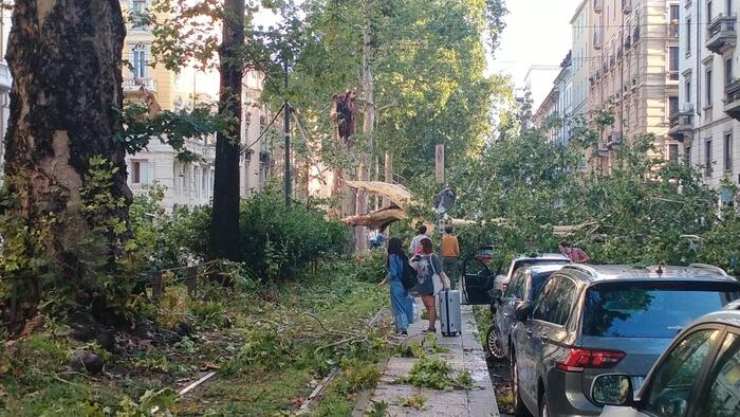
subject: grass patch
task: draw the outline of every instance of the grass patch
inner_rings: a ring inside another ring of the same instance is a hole
[[[420,394],[417,394],[410,397],[404,398],[401,401],[402,407],[408,408],[412,408],[417,410],[421,410],[425,409],[427,398]]]
[[[138,412],[157,401],[174,416],[290,415],[333,368],[340,367],[341,371],[316,407],[316,416],[345,416],[351,413],[356,392],[374,386],[380,377],[377,363],[388,355],[387,329],[370,329],[366,325],[379,309],[387,306],[387,291],[352,274],[353,260],[337,260],[323,264],[314,273],[271,287],[247,292],[237,288],[199,289],[199,294],[192,299],[183,286],[169,287],[157,309],[155,328],[171,329],[163,340],[144,328],[129,336],[115,354],[106,356],[106,372],[93,378],[68,369],[69,356],[80,347],[98,352],[97,346],[75,343],[44,328],[39,334],[18,341],[0,350],[0,416],[29,416],[136,417],[147,415]],[[211,370],[216,370],[218,375],[184,398],[172,403],[167,395]],[[187,337],[178,336],[176,331],[183,322],[193,329]]]
[[[452,368],[442,359],[436,356],[422,355],[414,364],[408,375],[397,381],[399,383],[408,384],[422,388],[429,388],[439,390],[445,390],[462,389],[467,390],[472,389],[474,382],[469,372],[465,370],[454,376]]]

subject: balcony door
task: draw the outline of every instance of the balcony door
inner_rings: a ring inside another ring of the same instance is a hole
[[[133,48],[132,53],[132,62],[134,78],[137,79],[143,79],[147,78],[146,48],[142,44]]]

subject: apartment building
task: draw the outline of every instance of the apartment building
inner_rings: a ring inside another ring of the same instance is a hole
[[[545,135],[549,141],[562,145],[567,144],[570,139],[571,130],[570,121],[574,113],[574,84],[572,58],[571,52],[569,51],[559,66],[560,70],[554,80],[551,89],[542,102],[537,108],[533,116],[533,123],[535,127],[542,128],[547,126]],[[555,121],[561,122],[551,126],[548,125]]]
[[[572,113],[576,116],[585,114],[588,110],[589,74],[590,69],[591,43],[592,38],[590,29],[593,25],[591,12],[592,0],[583,0],[576,10],[570,22],[572,34],[572,62],[571,66],[572,78]]]
[[[737,75],[738,71],[737,30],[737,17],[740,11],[740,0],[680,0],[680,22],[681,40],[679,48],[681,81],[679,94],[680,110],[672,117],[670,134],[682,144],[688,162],[700,168],[706,183],[717,188],[725,181],[740,184],[740,148],[733,143],[740,134],[740,83]]]
[[[133,99],[145,93],[152,93],[162,110],[184,110],[199,105],[211,105],[215,108],[218,98],[218,73],[214,71],[206,73],[187,68],[178,75],[160,65],[152,66],[151,47],[154,37],[146,20],[136,18],[146,12],[152,0],[121,0],[124,14],[132,17],[127,25],[127,36],[124,46],[124,58],[129,64],[124,70],[123,90],[126,97]],[[147,149],[134,155],[127,155],[128,183],[134,194],[145,194],[155,186],[163,187],[165,192],[163,205],[166,210],[186,206],[190,207],[208,205],[212,201],[215,170],[215,136],[206,138],[194,138],[186,140],[185,147],[199,157],[194,161],[182,161],[171,147],[153,138]],[[274,135],[261,134],[267,127],[272,117],[266,106],[260,102],[265,75],[251,70],[244,75],[242,96],[243,108],[241,120],[241,142],[244,147],[240,161],[240,194],[244,198],[263,190],[274,168],[273,145],[270,141]],[[278,122],[273,130],[281,126]]]
[[[5,59],[7,50],[8,38],[11,26],[11,12],[0,6],[0,185],[2,182],[2,173],[4,170],[4,147],[3,145],[8,123],[10,111],[10,93],[12,85],[12,79],[8,65]]]
[[[651,134],[655,137],[656,158],[675,159],[680,157],[679,142],[668,136],[670,116],[678,111],[678,94],[679,72],[678,64],[679,12],[679,2],[666,0],[591,0],[590,27],[592,37],[589,60],[589,80],[588,107],[592,117],[601,111],[610,111],[614,117],[613,125],[602,129],[600,141],[590,153],[589,160],[592,169],[606,174],[610,172],[617,146],[636,137]]]

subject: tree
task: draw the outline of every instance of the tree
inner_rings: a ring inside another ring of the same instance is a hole
[[[11,322],[21,320],[35,309],[36,304],[47,290],[69,288],[93,297],[99,282],[85,281],[92,266],[84,261],[86,257],[95,256],[101,271],[113,274],[126,237],[127,210],[132,195],[126,184],[125,152],[123,144],[113,139],[122,126],[117,109],[122,108],[122,52],[125,30],[119,0],[60,2],[17,0],[15,4],[8,59],[14,83],[11,98],[11,113],[6,141],[5,168],[7,191],[3,219],[3,288],[10,297],[9,316]],[[92,235],[96,243],[94,253],[89,252]]]
[[[212,256],[216,258],[224,258],[234,261],[239,260],[239,204],[240,198],[239,185],[240,137],[241,102],[243,67],[240,57],[244,42],[244,23],[245,7],[244,0],[225,0],[223,15],[223,39],[219,50],[220,60],[220,83],[219,112],[222,118],[228,121],[225,130],[218,132],[216,148],[214,193],[211,236],[212,248]]]

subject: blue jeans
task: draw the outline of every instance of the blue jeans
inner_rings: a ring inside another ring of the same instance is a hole
[[[396,330],[398,332],[406,331],[414,319],[413,312],[412,300],[407,291],[401,282],[394,280],[390,282],[390,292],[391,304]]]

